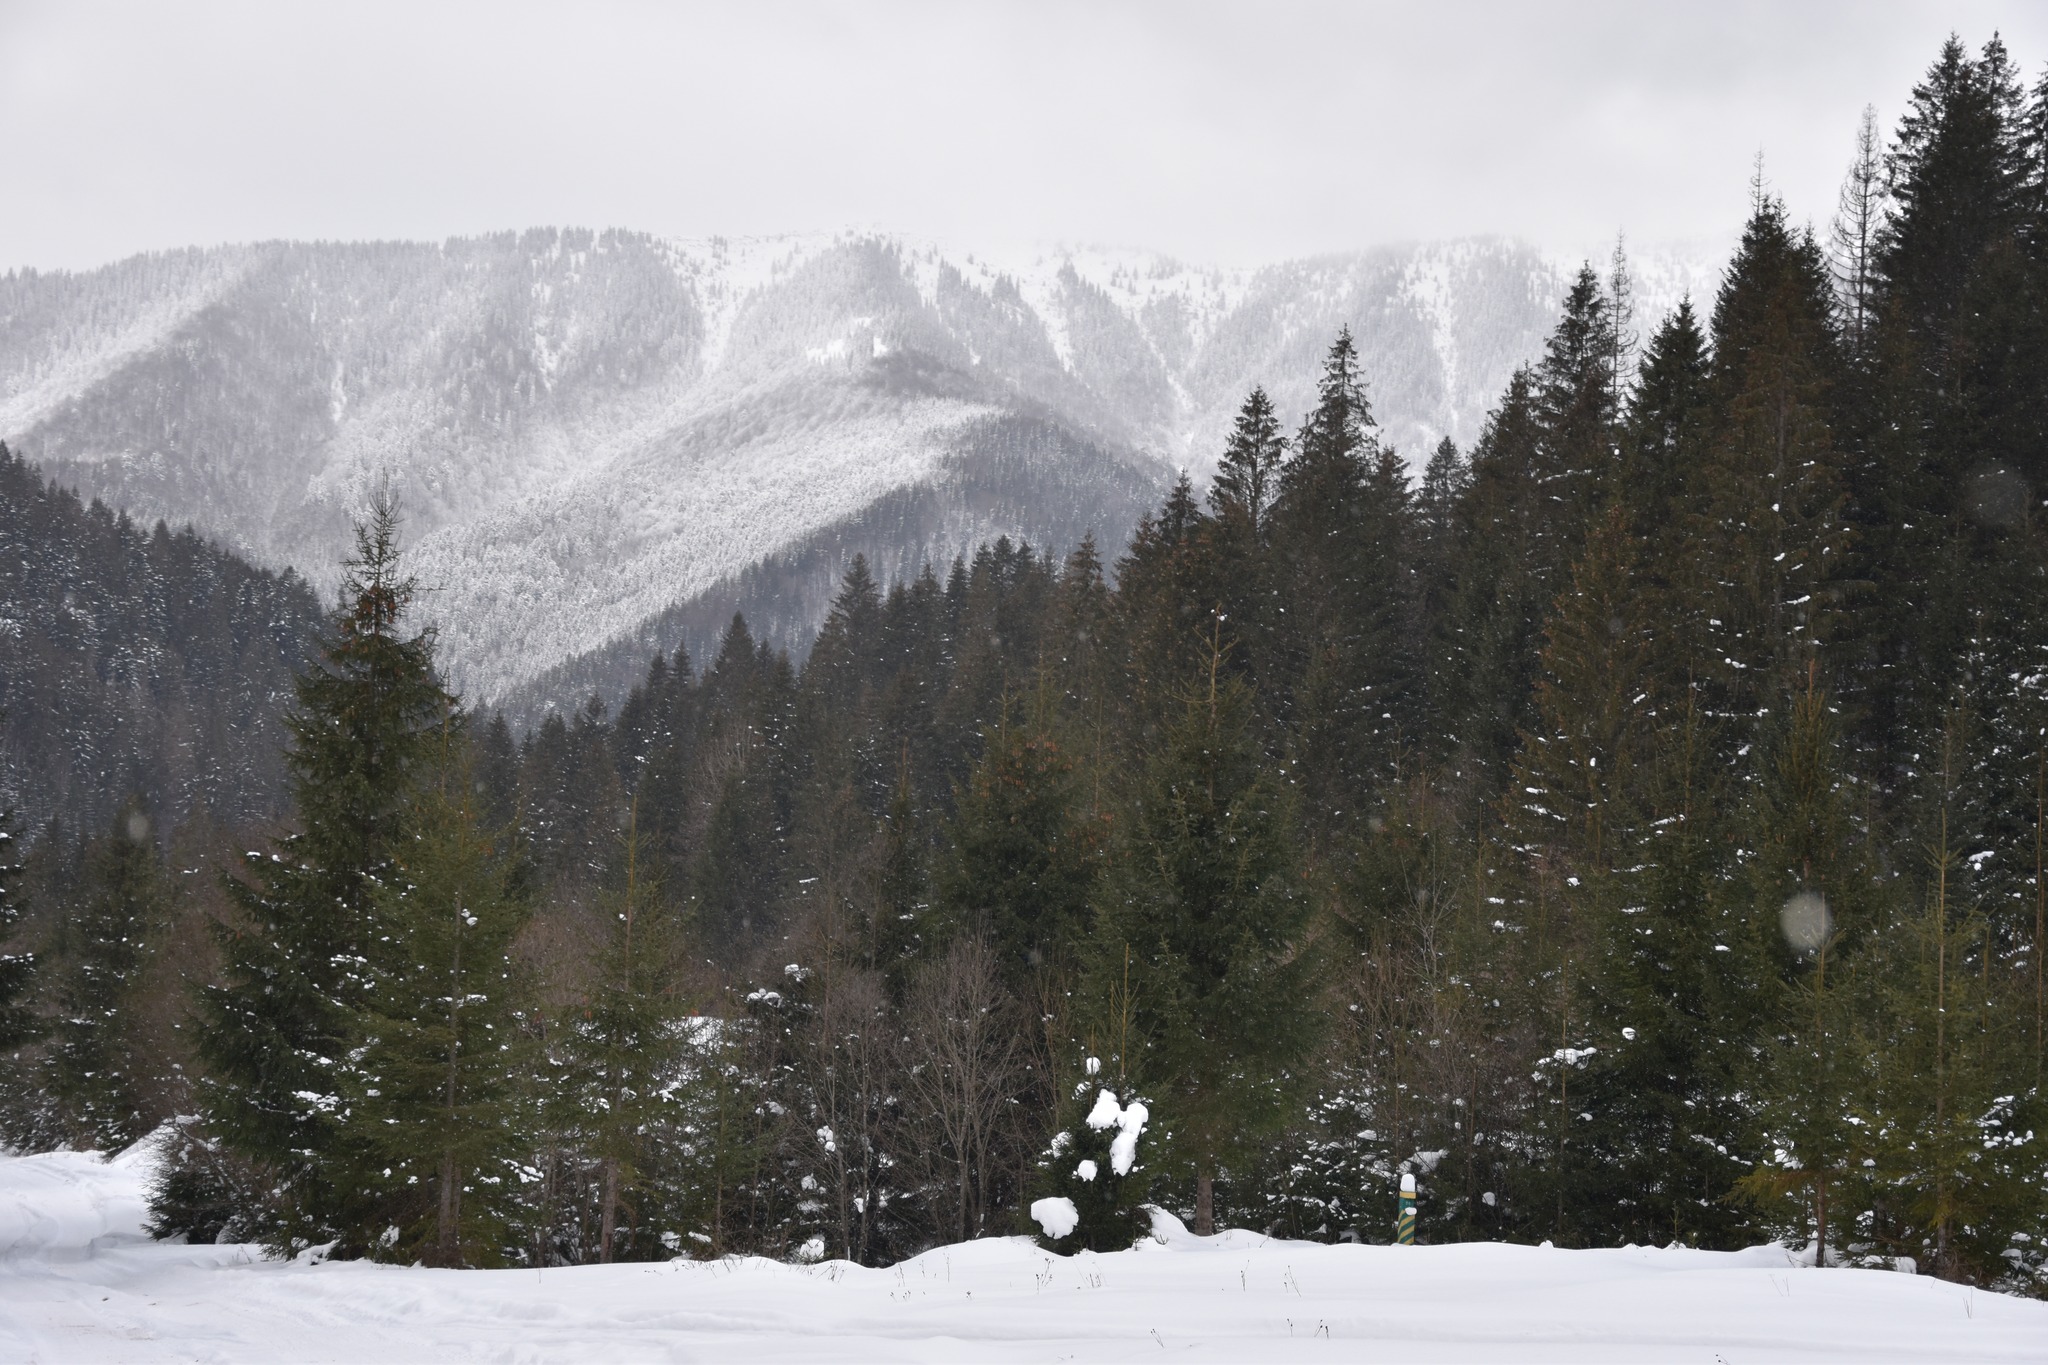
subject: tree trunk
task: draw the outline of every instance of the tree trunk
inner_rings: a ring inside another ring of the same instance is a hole
[[[1206,1172],[1200,1172],[1196,1178],[1196,1198],[1194,1231],[1196,1235],[1209,1236],[1214,1235],[1213,1176]]]
[[[958,1160],[958,1240],[962,1242],[971,1240],[970,1223],[970,1183],[968,1162],[964,1154]]]
[[[1815,1197],[1816,1235],[1815,1244],[1816,1257],[1815,1269],[1824,1268],[1826,1263],[1827,1237],[1827,1181],[1824,1173],[1816,1176]]]
[[[440,1171],[440,1195],[437,1213],[437,1252],[439,1263],[442,1267],[459,1268],[462,1264],[459,1235],[461,1188],[454,1152],[450,1149],[443,1154]]]
[[[618,1163],[616,1157],[608,1157],[604,1163],[600,1250],[600,1262],[608,1264],[612,1261],[617,1219],[618,1195]]]

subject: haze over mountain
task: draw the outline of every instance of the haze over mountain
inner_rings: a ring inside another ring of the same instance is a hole
[[[1575,262],[1501,239],[1391,247],[1247,270],[1200,268],[1138,251],[1058,250],[1002,259],[901,238],[860,234],[683,242],[635,233],[539,230],[430,244],[277,243],[142,256],[88,272],[0,276],[0,438],[62,481],[141,518],[193,525],[262,562],[331,585],[352,512],[380,480],[397,489],[453,683],[518,711],[623,688],[654,650],[686,642],[696,654],[736,607],[770,640],[802,649],[847,559],[864,552],[887,582],[1006,534],[1061,553],[1091,531],[1111,557],[1178,467],[1205,472],[1245,391],[1262,382],[1291,422],[1301,412],[1329,340],[1342,325],[1356,331],[1383,436],[1418,463],[1443,435],[1468,445],[1513,368],[1537,355]],[[1713,250],[1640,252],[1631,260],[1642,327],[1685,294],[1711,293]]]

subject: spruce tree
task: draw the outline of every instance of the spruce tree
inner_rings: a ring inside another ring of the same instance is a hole
[[[1335,848],[1340,832],[1361,819],[1373,793],[1391,774],[1413,728],[1423,665],[1415,638],[1416,586],[1409,563],[1415,533],[1413,498],[1397,456],[1379,445],[1354,342],[1346,328],[1328,351],[1315,400],[1284,466],[1268,524],[1276,612],[1271,639],[1258,642],[1260,688],[1285,722],[1312,850]]]
[[[1504,784],[1522,732],[1529,722],[1543,615],[1556,590],[1537,562],[1532,543],[1540,500],[1537,455],[1539,436],[1532,374],[1527,368],[1516,370],[1472,453],[1470,486],[1457,504],[1446,606],[1433,631],[1430,700],[1437,718],[1435,744],[1453,771],[1462,775],[1474,803],[1490,799]]]
[[[1266,513],[1277,490],[1277,473],[1288,446],[1274,408],[1263,387],[1255,387],[1240,409],[1220,460],[1208,497],[1210,513],[1226,528],[1226,533],[1255,546],[1260,541]]]
[[[1894,919],[1870,953],[1876,992],[1872,1119],[1877,1151],[1874,1202],[1883,1249],[1912,1256],[1927,1272],[1967,1282],[1991,1283],[2028,1264],[2039,1267],[2042,1253],[2032,1243],[2048,1213],[2041,1178],[2044,1112],[2027,1057],[2031,1019],[2015,1006],[2022,994],[1983,898],[1987,864],[1997,861],[1997,848],[1985,848],[1981,785],[1969,779],[1983,760],[1988,736],[1966,705],[1952,706],[1938,735],[1929,736],[1929,769],[1907,812],[1907,830],[1917,839]]]
[[[0,1049],[12,1050],[35,1038],[40,1030],[29,1004],[30,990],[35,977],[36,963],[33,954],[5,951],[23,910],[21,878],[20,842],[15,833],[15,816],[12,809],[0,811]]]
[[[988,939],[1011,986],[1028,995],[1035,976],[1069,960],[1085,932],[1089,895],[1096,868],[1093,832],[1080,807],[1077,766],[1050,732],[1044,697],[1029,718],[1016,717],[1014,706],[1006,702],[1002,721],[986,735],[984,755],[955,797],[955,814],[948,827],[948,848],[938,867],[937,888],[942,908],[957,928]]]
[[[372,984],[355,1023],[357,1041],[341,1071],[343,1103],[360,1137],[336,1157],[362,1190],[367,1217],[383,1225],[373,1244],[380,1259],[455,1267],[493,1264],[502,1256],[505,1209],[518,1177],[511,1157],[520,1065],[511,948],[526,913],[514,885],[516,867],[484,823],[459,729],[451,725],[438,784],[418,798],[409,833],[373,894],[379,932],[368,953]]]
[[[1894,211],[1886,217],[1876,248],[1884,305],[1892,309],[1924,365],[1935,365],[1977,259],[1991,242],[2013,229],[2023,208],[2026,170],[2017,117],[2022,97],[2002,45],[1994,38],[1974,60],[1958,37],[1951,35],[1922,81],[1914,87],[1885,164]]]
[[[228,1151],[266,1172],[269,1208],[243,1212],[261,1224],[263,1238],[280,1253],[334,1241],[339,1252],[361,1254],[378,1231],[364,1221],[363,1191],[338,1182],[339,1154],[360,1135],[343,1111],[339,1088],[342,1066],[374,983],[370,955],[379,932],[375,890],[394,877],[393,859],[410,832],[415,795],[450,700],[435,676],[431,632],[407,633],[415,583],[400,570],[396,504],[380,497],[360,524],[321,660],[297,680],[290,759],[297,828],[266,855],[253,853],[227,887],[238,914],[219,928],[223,980],[203,990],[198,1045],[208,1072],[201,1099],[206,1128]]]
[[[1118,564],[1114,622],[1125,674],[1119,709],[1125,719],[1141,731],[1150,731],[1171,708],[1171,694],[1178,681],[1201,664],[1210,625],[1217,615],[1220,597],[1213,525],[1202,512],[1185,473],[1172,484],[1158,515],[1141,517],[1128,550]]]
[[[1745,878],[1729,889],[1747,900],[1748,915],[1731,926],[1734,952],[1750,956],[1755,1005],[1747,1011],[1730,1001],[1732,1018],[1757,1017],[1768,1040],[1758,1092],[1758,1148],[1767,1153],[1739,1183],[1743,1192],[1768,1212],[1771,1196],[1798,1195],[1809,1207],[1816,1266],[1838,1254],[1858,1178],[1873,1148],[1872,1132],[1862,1117],[1869,1105],[1858,1025],[1860,984],[1854,971],[1858,951],[1874,926],[1873,884],[1855,816],[1856,794],[1844,771],[1835,707],[1817,682],[1817,662],[1773,731],[1765,777],[1751,797],[1741,841],[1755,851]]]
[[[1747,1244],[1752,1220],[1729,1198],[1746,1169],[1754,1128],[1749,1095],[1756,1082],[1756,955],[1750,936],[1731,932],[1735,917],[1719,892],[1724,877],[1714,799],[1704,785],[1703,718],[1694,697],[1685,696],[1657,708],[1654,750],[1646,759],[1646,823],[1632,849],[1628,896],[1591,928],[1578,986],[1583,1035],[1595,1053],[1573,1085],[1574,1107],[1588,1117],[1576,1128],[1573,1164],[1559,1176],[1576,1238],[1587,1245],[1671,1243],[1728,1250]]]
[[[56,1011],[43,1061],[43,1078],[75,1142],[111,1152],[142,1138],[150,1123],[141,1089],[155,1079],[142,1071],[133,1008],[142,973],[170,914],[171,888],[157,852],[149,813],[133,798],[118,811],[111,831],[85,850],[77,908],[67,930],[74,946],[57,981]]]
[[[901,1000],[911,968],[933,948],[947,925],[943,913],[936,913],[931,900],[931,854],[915,808],[906,744],[905,759],[898,783],[875,836],[868,897],[868,913],[862,966],[883,973],[893,998]]]
[[[1539,429],[1539,480],[1549,512],[1536,520],[1537,556],[1555,582],[1579,553],[1580,542],[1594,516],[1614,493],[1619,471],[1615,424],[1621,410],[1617,363],[1619,344],[1614,302],[1589,264],[1581,268],[1562,301],[1562,315],[1534,372],[1533,398]]]
[[[1652,543],[1673,532],[1684,514],[1684,502],[1703,460],[1708,421],[1709,348],[1689,299],[1685,300],[1664,320],[1649,342],[1625,420],[1629,480],[1638,533]]]
[[[1528,730],[1510,782],[1501,875],[1489,880],[1492,898],[1524,937],[1523,960],[1530,1006],[1552,1047],[1542,1069],[1556,1097],[1540,1114],[1556,1215],[1553,1238],[1577,1240],[1578,1202],[1570,1194],[1603,1158],[1584,1149],[1592,1138],[1585,1125],[1602,1117],[1582,1091],[1577,1074],[1621,1039],[1601,1032],[1577,997],[1603,974],[1595,945],[1620,931],[1615,922],[1639,913],[1648,802],[1644,788],[1656,718],[1648,671],[1653,636],[1634,592],[1639,553],[1625,508],[1616,506],[1604,514],[1549,619],[1536,692],[1537,722]]]
[[[1287,1123],[1318,1028],[1318,954],[1310,932],[1310,904],[1296,880],[1296,858],[1284,796],[1262,764],[1249,732],[1251,696],[1242,684],[1220,675],[1220,650],[1213,645],[1210,677],[1190,691],[1143,770],[1097,894],[1088,985],[1104,1038],[1120,1039],[1115,1065],[1155,1102],[1173,1160],[1194,1182],[1196,1231],[1213,1232],[1213,1183],[1219,1172],[1247,1167],[1259,1142]]]
[[[1070,1100],[1077,1119],[1054,1134],[1039,1162],[1038,1195],[1029,1206],[1040,1246],[1066,1256],[1082,1251],[1109,1252],[1129,1249],[1151,1228],[1145,1202],[1153,1179],[1145,1161],[1151,1154],[1149,1107],[1125,1085],[1101,1074],[1101,1059],[1089,1056]]]
[[[1722,724],[1719,742],[1730,763],[1760,743],[1769,715],[1804,684],[1810,664],[1841,624],[1851,531],[1845,517],[1845,457],[1835,439],[1833,397],[1841,366],[1825,262],[1810,233],[1794,233],[1781,203],[1760,197],[1716,301],[1712,325],[1714,422],[1687,522],[1693,548],[1674,575],[1682,584],[1671,624],[1675,676],[1696,676],[1705,687],[1708,709]]]
[[[659,1200],[659,1141],[681,1114],[679,1089],[691,1040],[685,1021],[688,1011],[676,973],[679,925],[645,859],[645,842],[633,813],[624,829],[618,879],[602,898],[603,936],[581,1007],[573,1011],[559,1040],[564,1090],[552,1099],[559,1127],[576,1135],[577,1146],[595,1166],[598,1226],[595,1260],[641,1259],[662,1254],[661,1220],[642,1216],[642,1205]]]
[[[1875,251],[1878,315],[1868,354],[1870,410],[1857,423],[1868,448],[1855,492],[1867,528],[1869,573],[1876,589],[1863,615],[1870,635],[1868,737],[1887,765],[1886,784],[1900,790],[1911,784],[1916,738],[1938,728],[1954,684],[1954,660],[1982,652],[1987,625],[2006,614],[2015,587],[2005,553],[2012,519],[2014,477],[2038,482],[2041,420],[2048,384],[2042,377],[2041,301],[2048,293],[2038,258],[2023,266],[2029,234],[2027,140],[2017,80],[1996,38],[1975,59],[1952,35],[1910,99],[1885,165],[1892,199]]]
[[[766,931],[786,858],[787,790],[783,753],[790,690],[785,661],[775,660],[754,640],[744,620],[735,615],[703,684],[697,746],[705,764],[698,838],[694,839],[688,883],[698,929],[708,944],[729,951]]]

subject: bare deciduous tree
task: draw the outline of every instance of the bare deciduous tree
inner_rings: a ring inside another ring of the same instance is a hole
[[[1013,998],[1002,988],[995,952],[983,938],[957,939],[943,958],[926,965],[914,978],[904,1012],[910,1055],[905,1091],[915,1119],[935,1140],[922,1145],[935,1177],[944,1173],[953,1192],[952,1236],[963,1241],[986,1234],[991,1207],[991,1184],[1006,1150],[1015,1143],[1012,1101],[1023,1079],[1022,1033]]]

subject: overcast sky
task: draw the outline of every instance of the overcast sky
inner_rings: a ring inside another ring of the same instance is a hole
[[[1826,219],[1863,104],[1875,103],[1887,128],[1951,27],[1975,47],[1998,28],[2033,81],[2048,58],[2048,3],[1933,3],[1219,4],[937,4],[377,3],[129,4],[0,0],[0,266],[84,267],[145,249],[269,238],[429,238],[543,224],[618,225],[688,236],[880,227],[969,248],[1063,240],[1158,248],[1191,258],[1245,263],[1404,239],[1499,233],[1578,250],[1625,232],[1636,242],[1726,238],[1739,226],[1753,154],[1798,216]]]

